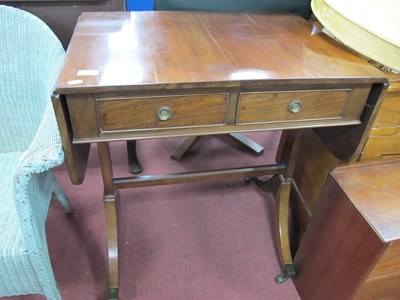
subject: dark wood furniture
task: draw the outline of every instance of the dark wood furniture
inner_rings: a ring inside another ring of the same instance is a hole
[[[302,240],[294,261],[298,274],[293,280],[302,300],[337,299],[358,299],[362,300],[375,299],[400,299],[400,288],[398,283],[400,279],[400,165],[400,160],[393,161],[389,160],[366,164],[362,163],[337,168],[329,175],[316,208]]]
[[[119,189],[126,188],[267,175],[272,175],[278,185],[276,196],[278,203],[277,242],[283,273],[276,279],[281,282],[295,275],[289,244],[288,225],[289,196],[292,186],[292,177],[303,128],[321,128],[318,134],[330,150],[339,157],[349,159],[358,153],[380,101],[381,93],[386,89],[387,79],[383,74],[327,37],[314,32],[311,24],[299,17],[288,15],[229,13],[149,12],[135,13],[113,12],[83,13],[78,22],[68,50],[66,61],[55,89],[53,101],[62,138],[68,170],[73,183],[80,184],[84,178],[88,152],[90,143],[97,143],[103,180],[109,255],[109,283],[110,299],[118,295],[118,257],[116,203]],[[109,143],[113,141],[180,136],[192,136],[256,131],[283,130],[275,164],[226,169],[187,173],[114,178]]]

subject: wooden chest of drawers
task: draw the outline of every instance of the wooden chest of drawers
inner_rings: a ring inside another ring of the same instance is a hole
[[[387,73],[390,83],[388,90],[373,126],[368,140],[364,148],[361,160],[365,160],[375,158],[386,158],[394,156],[400,156],[400,74]]]
[[[356,299],[362,300],[377,299],[400,299],[400,183],[400,160],[388,160],[368,164],[360,163],[349,166],[338,168],[329,175],[317,205],[294,260],[299,274],[293,279],[300,296],[303,300]]]

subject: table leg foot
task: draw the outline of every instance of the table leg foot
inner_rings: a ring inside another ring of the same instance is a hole
[[[283,268],[283,272],[280,274],[275,278],[276,283],[279,284],[286,282],[288,279],[293,278],[296,274],[296,272],[293,264],[286,264]]]
[[[136,140],[131,140],[133,141],[128,141],[126,142],[127,146],[128,164],[129,172],[133,174],[138,174],[142,172],[143,170],[143,168],[137,156],[136,145]]]
[[[109,288],[108,293],[108,300],[117,300],[118,298],[118,288]]]

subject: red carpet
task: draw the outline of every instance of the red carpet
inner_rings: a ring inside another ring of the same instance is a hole
[[[273,239],[273,219],[274,205],[272,195],[260,190],[253,184],[247,184],[242,180],[222,181],[122,190],[118,209],[119,219],[120,299],[162,300],[211,299],[219,300],[300,299],[291,281],[278,285],[273,280],[280,271]],[[64,300],[87,299],[107,299],[107,262],[105,226],[102,198],[102,182],[98,164],[96,147],[92,146],[89,164],[84,184],[77,186],[71,185],[65,167],[56,169],[56,175],[75,209],[72,216],[67,216],[56,201],[52,201],[47,222],[47,234],[50,254],[56,279]],[[138,153],[146,174],[174,172],[215,168],[273,163],[280,132],[268,132],[247,135],[265,146],[265,153],[257,158],[243,149],[230,145],[226,137],[202,137],[189,154],[180,162],[170,160],[169,155],[180,139],[138,141]],[[115,176],[128,176],[125,143],[114,143],[112,149]],[[40,296],[20,296],[7,299],[45,299]]]

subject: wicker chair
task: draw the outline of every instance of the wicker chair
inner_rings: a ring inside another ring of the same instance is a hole
[[[60,138],[51,100],[52,89],[63,62],[64,52],[62,45],[50,29],[38,18],[22,10],[0,5],[0,296],[6,296],[26,294],[43,294],[49,299],[62,299],[51,268],[47,246],[45,230],[45,221],[52,194],[59,200],[67,212],[71,212],[71,207],[64,193],[53,175],[52,168],[62,163],[64,157]]]

